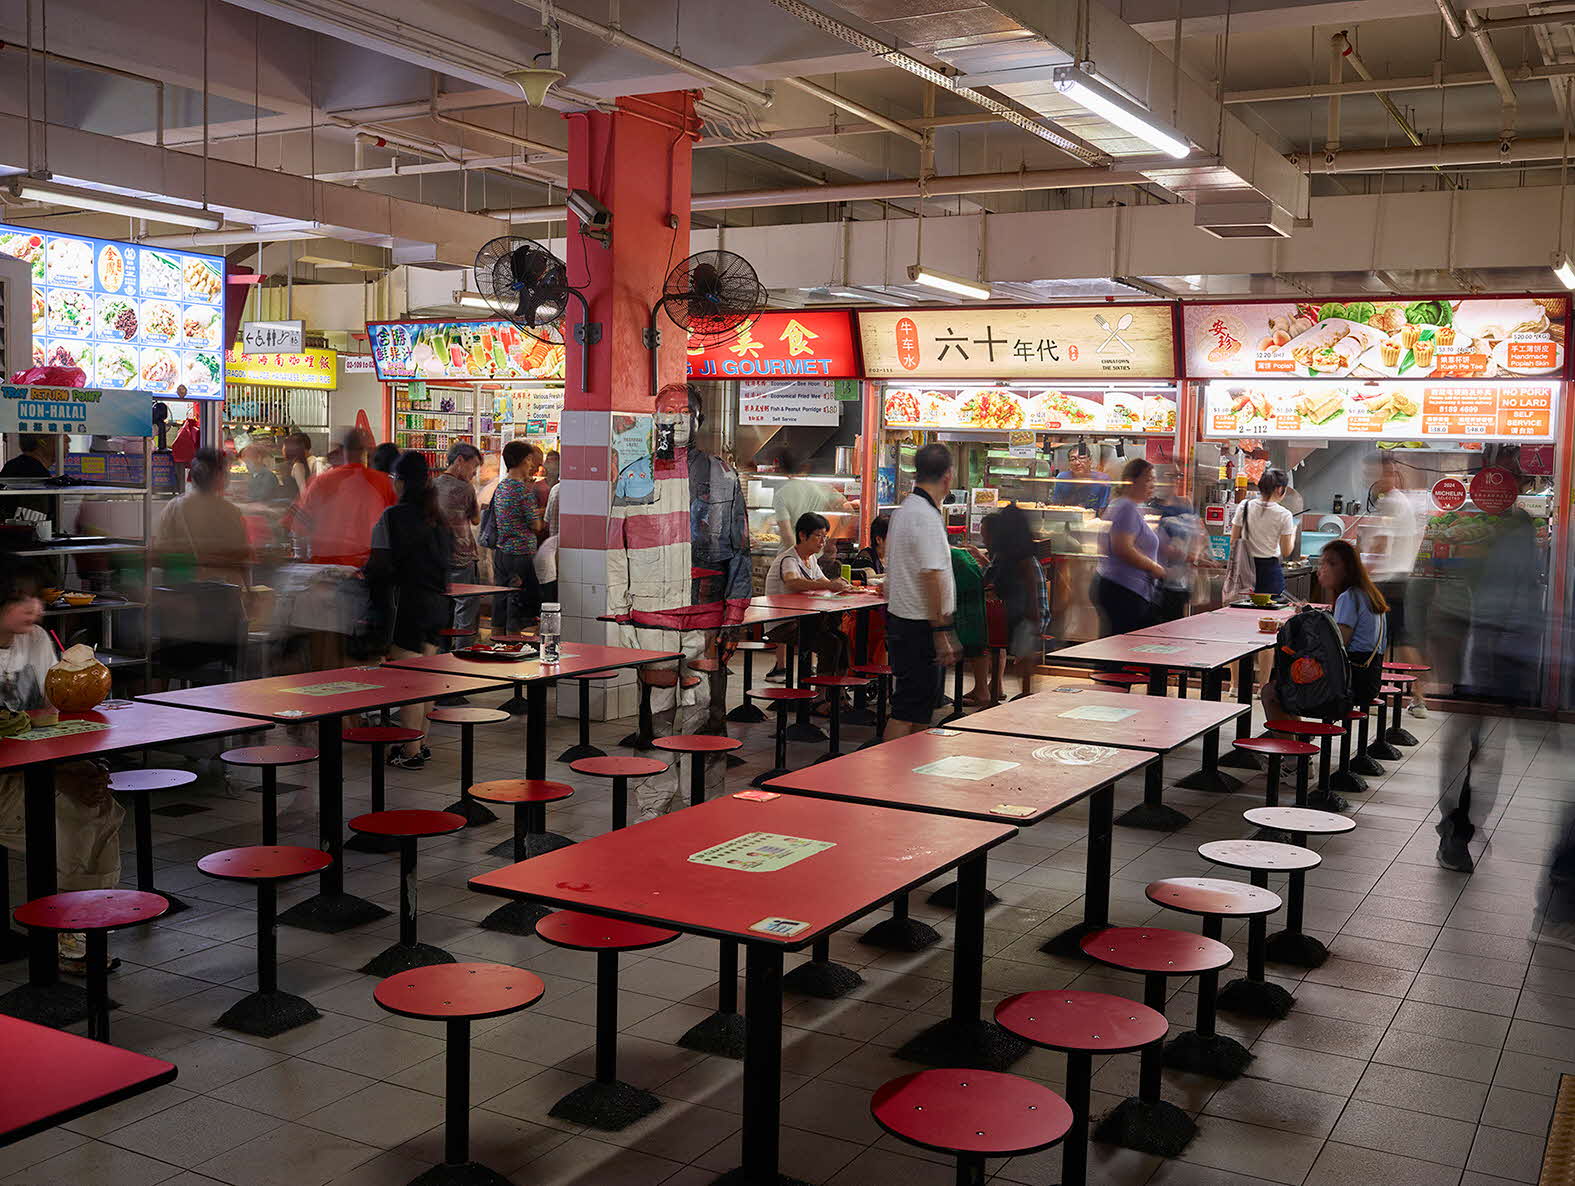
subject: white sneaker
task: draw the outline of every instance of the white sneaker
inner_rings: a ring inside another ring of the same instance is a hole
[[[1428,719],[1429,713],[1424,703],[1413,702],[1407,710],[1410,716],[1416,719]]]

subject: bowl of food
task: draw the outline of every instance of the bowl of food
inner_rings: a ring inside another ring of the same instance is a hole
[[[1270,593],[1263,593],[1255,592],[1250,594],[1250,599],[1253,606],[1260,608],[1268,608],[1274,604],[1274,595]]]
[[[52,603],[60,599],[63,593],[63,589],[56,587],[45,587],[38,591],[38,598],[47,605]]]
[[[1275,618],[1269,617],[1259,618],[1258,625],[1259,632],[1265,634],[1277,634],[1281,623]]]
[[[63,596],[68,606],[77,607],[86,607],[93,603],[96,595],[90,592],[66,592]]]

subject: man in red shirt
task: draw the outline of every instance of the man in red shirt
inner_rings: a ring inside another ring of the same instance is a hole
[[[326,471],[314,478],[289,512],[286,525],[293,535],[306,541],[308,557],[314,563],[362,567],[370,555],[372,530],[384,510],[396,501],[389,476],[365,465],[372,442],[366,431],[351,426],[340,439],[345,463]]]

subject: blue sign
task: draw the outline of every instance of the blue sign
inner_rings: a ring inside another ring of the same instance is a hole
[[[89,388],[124,389],[175,397],[183,384],[188,399],[224,399],[224,261],[220,258],[0,224],[0,253],[28,262],[32,270],[32,336],[34,364],[81,367]]]
[[[152,397],[148,392],[0,384],[0,432],[57,434],[70,433],[109,436],[152,436]]]

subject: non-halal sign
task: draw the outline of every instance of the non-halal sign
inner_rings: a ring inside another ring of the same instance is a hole
[[[687,354],[688,378],[716,380],[778,378],[848,379],[860,377],[853,341],[852,312],[845,310],[797,310],[760,314],[734,338],[720,345],[706,346],[690,342]]]

